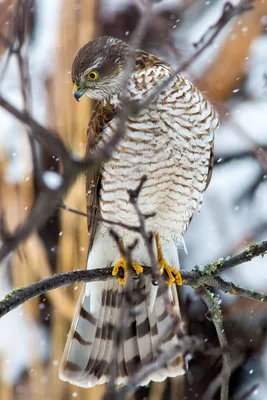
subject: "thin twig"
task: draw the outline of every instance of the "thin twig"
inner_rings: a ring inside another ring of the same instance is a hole
[[[174,308],[174,304],[170,300],[168,289],[160,272],[160,268],[156,257],[153,245],[154,233],[146,230],[146,220],[151,216],[142,213],[139,207],[138,202],[139,196],[142,189],[144,185],[148,178],[144,175],[141,179],[139,184],[135,190],[128,190],[129,200],[133,207],[138,218],[139,224],[139,231],[142,238],[144,240],[145,246],[149,256],[152,273],[153,280],[156,281],[162,290],[162,294],[166,309],[172,321],[172,326],[170,330],[174,333],[177,334],[182,332],[181,325],[181,320]]]
[[[221,388],[220,400],[228,400],[229,388],[229,383],[231,371],[231,363],[227,340],[224,330],[223,325],[223,318],[220,307],[219,299],[212,293],[207,289],[205,288],[199,292],[201,296],[205,302],[209,310],[211,318],[216,330],[217,335],[222,351],[222,369],[220,374]],[[217,388],[211,382],[211,384],[203,396],[203,400],[212,400],[214,395]]]
[[[263,241],[262,243],[257,244],[253,244],[246,249],[246,250],[239,254],[231,257],[226,260],[219,260],[215,262],[209,264],[205,267],[205,271],[208,271],[216,275],[229,269],[249,261],[255,257],[260,256],[264,256],[267,251],[267,241]]]
[[[216,23],[209,27],[197,43],[193,45],[198,48],[194,54],[187,60],[183,62],[175,69],[174,74],[170,76],[166,79],[163,79],[156,87],[147,97],[144,101],[137,105],[136,104],[135,112],[139,112],[141,109],[145,108],[154,100],[156,96],[160,94],[164,88],[170,84],[175,78],[176,80],[176,75],[188,69],[193,63],[207,48],[211,46],[214,41],[222,30],[232,18],[243,13],[252,9],[253,7],[254,0],[241,0],[238,4],[234,6],[229,2],[225,3],[221,16],[218,19]],[[206,36],[210,36],[208,40],[206,40]]]
[[[176,358],[180,354],[184,355],[188,353],[192,354],[198,351],[203,351],[203,343],[195,338],[193,337],[185,336],[180,339],[180,343],[174,346],[167,351],[161,353],[157,360],[145,365],[139,370],[131,376],[125,386],[118,390],[117,394],[119,399],[125,399],[129,397],[136,389],[140,384],[143,381],[154,372],[158,371],[163,367],[171,360]]]
[[[135,190],[128,190],[129,200],[133,207],[136,213],[139,223],[139,232],[143,239],[150,258],[151,267],[153,271],[155,281],[156,280],[160,279],[159,269],[156,257],[154,251],[152,243],[153,243],[153,232],[148,232],[146,229],[146,224],[147,216],[142,213],[138,205],[138,199],[141,191],[144,185],[148,178],[144,175],[141,179],[139,184]]]
[[[245,400],[249,399],[252,394],[256,391],[259,386],[258,382],[257,384],[256,382],[252,387],[247,390],[245,390],[247,391],[240,396],[242,397],[239,397],[235,400]]]
[[[140,227],[138,226],[131,225],[124,223],[112,221],[99,216],[86,213],[72,208],[64,204],[61,204],[60,207],[65,210],[81,216],[83,216],[87,218],[91,218],[103,223],[114,226],[124,228],[124,229],[138,233],[140,233]],[[146,218],[151,218],[155,216],[155,213],[144,214]]]
[[[40,124],[35,120],[28,114],[19,110],[1,96],[0,97],[0,106],[11,114],[21,122],[25,124],[31,128],[33,137],[43,145],[47,146],[47,148],[53,149],[53,152],[58,155],[63,163],[68,163],[70,159],[70,155],[66,148],[64,144],[57,135]]]

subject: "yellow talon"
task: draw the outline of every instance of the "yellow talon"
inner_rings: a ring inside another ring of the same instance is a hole
[[[163,259],[164,260],[159,261],[160,267],[160,274],[162,275],[164,271],[165,270],[169,278],[167,284],[169,287],[172,283],[176,282],[178,285],[182,285],[182,278],[180,272],[175,269],[172,267]]]
[[[117,276],[118,272],[119,272],[119,268],[122,268],[124,272],[124,274],[123,278],[118,278],[118,282],[123,285],[125,285],[128,277],[128,270],[127,261],[121,256],[119,261],[115,264],[113,268],[112,273],[113,276]],[[143,272],[143,267],[140,265],[132,261],[131,264],[137,275],[138,275]]]
[[[176,282],[179,286],[183,283],[181,275],[179,271],[178,271],[167,263],[163,256],[162,250],[161,246],[159,242],[159,235],[160,234],[156,233],[155,236],[158,257],[158,261],[160,268],[160,274],[162,275],[164,271],[165,270],[169,278],[167,284],[169,287],[172,283]]]
[[[125,285],[128,277],[128,269],[126,261],[121,257],[119,261],[115,264],[112,271],[112,275],[115,276],[118,274],[119,270],[119,268],[122,268],[124,272],[124,274],[123,278],[118,278],[118,282],[123,285]]]
[[[140,265],[132,261],[131,263],[133,268],[135,271],[136,275],[138,275],[143,272],[143,267]]]

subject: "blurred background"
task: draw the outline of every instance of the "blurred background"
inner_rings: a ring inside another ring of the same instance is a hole
[[[201,213],[194,218],[185,237],[187,252],[179,248],[182,269],[187,269],[238,253],[252,243],[267,239],[267,83],[267,0],[256,0],[254,9],[232,20],[222,31],[215,42],[184,72],[206,95],[216,107],[220,115],[221,125],[215,139],[215,166],[211,183],[205,195]],[[0,0],[0,93],[20,109],[25,105],[17,59],[10,51],[10,43],[19,43],[26,65],[25,79],[27,107],[38,122],[57,131],[68,148],[80,155],[85,155],[86,130],[92,106],[90,100],[84,98],[78,105],[73,96],[70,71],[73,58],[81,46],[94,37],[107,34],[129,41],[140,16],[140,0]],[[9,400],[70,400],[74,398],[82,400],[101,399],[104,390],[102,386],[86,390],[61,382],[58,377],[59,365],[80,287],[75,285],[64,289],[58,289],[33,300],[0,319],[0,399]],[[87,252],[88,233],[85,218],[63,211],[57,211],[42,230],[33,234],[12,254],[2,264],[0,270],[0,298],[14,287],[27,285],[55,273],[84,268]],[[267,400],[267,330],[267,307],[263,304],[220,293],[232,362],[231,399]],[[153,2],[153,10],[140,48],[162,57],[176,67],[196,51],[194,45],[222,13],[225,0],[158,0]],[[25,128],[6,112],[0,108],[0,211],[5,217],[5,223],[11,232],[26,218],[36,196],[40,191],[33,166],[31,148]],[[139,389],[133,399],[199,399],[220,369],[220,358],[197,354],[189,363],[189,370],[185,380],[174,379]],[[189,287],[180,290],[183,315],[189,334],[198,334],[217,347],[216,335],[211,322],[207,320],[205,306]],[[267,289],[267,259],[259,257],[228,272],[225,277],[246,287],[262,291]],[[64,202],[75,209],[85,211],[85,179],[81,175]],[[38,160],[43,169],[58,170],[58,160],[51,149],[37,149]]]

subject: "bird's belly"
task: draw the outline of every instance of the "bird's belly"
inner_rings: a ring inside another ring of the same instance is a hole
[[[137,226],[139,222],[137,213],[129,200],[128,190],[137,188],[142,177],[146,174],[147,178],[138,198],[138,204],[140,211],[144,214],[156,213],[154,217],[146,220],[147,230],[157,231],[168,240],[174,239],[180,242],[190,219],[197,206],[198,199],[192,185],[195,172],[185,153],[176,149],[172,144],[164,146],[155,146],[153,142],[143,146],[137,143],[128,143],[125,139],[113,155],[112,159],[105,164],[102,175],[102,186],[100,194],[100,208],[102,216],[113,221]],[[120,234],[122,229],[116,228]]]

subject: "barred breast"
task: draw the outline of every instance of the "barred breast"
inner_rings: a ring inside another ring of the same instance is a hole
[[[148,177],[140,196],[139,201],[140,210],[144,213],[156,212],[156,216],[148,221],[148,228],[161,233],[161,237],[179,243],[195,211],[199,209],[201,205],[203,192],[206,186],[214,132],[218,125],[218,118],[214,109],[204,96],[184,77],[178,75],[174,81],[145,109],[140,111],[137,116],[128,118],[125,136],[116,149],[111,159],[103,167],[100,197],[100,208],[102,216],[118,222],[126,222],[137,225],[138,221],[135,211],[129,201],[127,190],[136,188],[141,178],[144,174]],[[129,98],[136,100],[143,100],[159,81],[173,73],[170,67],[162,65],[135,72],[129,84]],[[114,132],[117,123],[115,119],[106,130],[104,136],[104,140]]]

